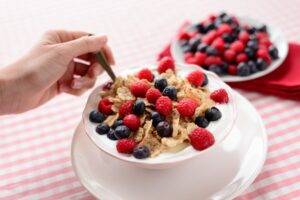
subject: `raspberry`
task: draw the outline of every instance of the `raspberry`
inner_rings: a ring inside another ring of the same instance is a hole
[[[165,72],[167,69],[171,69],[171,70],[175,71],[175,65],[173,59],[170,57],[165,57],[161,59],[158,64],[158,69],[157,69],[160,74]]]
[[[146,97],[149,103],[151,103],[155,104],[155,102],[156,102],[158,98],[162,96],[161,92],[157,89],[155,88],[151,88],[147,91],[146,96]]]
[[[181,116],[186,117],[192,117],[194,115],[195,111],[198,106],[196,101],[193,99],[184,99],[180,101],[179,102],[176,107]]]
[[[123,124],[127,126],[130,130],[135,131],[139,129],[140,125],[140,121],[139,117],[135,116],[137,115],[131,114],[126,115],[123,119]]]
[[[190,39],[195,37],[199,35],[199,33],[197,32],[191,32],[188,34]]]
[[[225,61],[230,62],[234,61],[235,59],[236,54],[235,51],[234,51],[230,49],[226,50],[224,53],[224,57]]]
[[[200,52],[196,52],[195,55],[195,59],[198,61],[196,62],[200,64],[198,65],[203,65],[205,60],[207,56],[205,53]]]
[[[199,128],[194,129],[189,136],[190,140],[191,140],[191,144],[195,149],[200,151],[206,149],[214,144],[215,140],[213,135],[207,130],[199,127]]]
[[[204,64],[207,66],[211,66],[209,65],[217,64],[218,65],[222,63],[222,61],[220,57],[216,56],[209,56],[205,59]]]
[[[241,41],[236,41],[232,43],[230,47],[230,48],[236,52],[242,52],[243,51],[245,46],[244,45]]]
[[[190,39],[189,34],[185,32],[183,32],[183,31],[179,33],[178,36],[178,40],[186,40]]]
[[[267,46],[268,47],[273,44],[272,43],[268,38],[263,38],[259,40],[259,44],[262,44]]]
[[[243,43],[247,43],[249,39],[249,33],[245,31],[241,31],[243,32],[240,32],[238,36],[239,40],[243,42]]]
[[[213,42],[211,46],[215,47],[216,49],[222,52],[224,50],[225,46],[224,40],[220,37],[219,37],[217,38],[213,41]]]
[[[229,74],[234,75],[238,74],[237,73],[237,67],[234,65],[229,65],[228,70],[227,70]]]
[[[259,58],[263,58],[264,59],[268,57],[268,53],[269,54],[267,49],[265,49],[261,48],[260,50],[259,48],[256,54],[257,57]]]
[[[144,81],[140,80],[135,82],[130,86],[130,90],[132,94],[136,97],[144,97],[146,93],[149,88],[149,87]]]
[[[244,53],[239,53],[236,58],[236,63],[245,62],[249,59],[248,58],[246,54]]]
[[[110,102],[108,98],[105,98],[101,99],[98,105],[98,110],[99,110],[103,113],[107,115],[113,114],[111,113],[113,112],[111,108],[113,104],[114,103]]]
[[[225,33],[231,33],[232,31],[232,27],[228,24],[221,24],[218,28],[218,34],[221,35]]]
[[[187,62],[188,59],[193,57],[194,56],[192,52],[188,52],[184,54],[184,60]]]
[[[194,57],[190,57],[192,58],[188,58],[186,61],[186,63],[191,64],[198,65],[199,64],[198,60]]]
[[[188,74],[187,79],[190,83],[196,87],[198,87],[202,85],[205,80],[205,76],[201,71],[195,70],[197,71],[192,71],[192,72]]]
[[[255,34],[259,41],[260,40],[264,38],[268,38],[268,37],[267,33],[262,32],[258,32]]]
[[[215,30],[210,31],[208,34],[207,34],[204,36],[203,37],[201,40],[202,43],[211,44],[214,39],[218,36],[218,32]]]
[[[133,112],[133,106],[134,102],[132,101],[128,101],[124,103],[119,107],[119,116],[122,118],[129,114],[132,114]]]
[[[134,149],[137,145],[137,143],[132,139],[131,139],[125,138],[127,139],[122,139],[118,141],[116,147],[118,152],[121,153],[128,154],[132,154],[132,153]]]
[[[140,71],[139,72],[137,75],[138,78],[141,79],[145,79],[149,81],[150,82],[152,82],[154,77],[151,71],[150,70],[145,68],[146,69],[143,69]]]
[[[210,98],[216,102],[219,103],[228,103],[229,99],[228,95],[225,89],[218,89],[220,90],[216,90],[210,94]]]
[[[171,114],[172,113],[173,105],[173,104],[169,97],[165,96],[161,96],[163,97],[158,98],[155,104],[155,107],[157,111],[158,112],[164,116],[167,116]]]

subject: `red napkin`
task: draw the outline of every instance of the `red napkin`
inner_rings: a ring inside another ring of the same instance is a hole
[[[241,82],[227,83],[233,87],[249,90],[275,95],[289,99],[300,100],[300,45],[293,43],[289,43],[289,51],[287,57],[280,67],[274,71],[269,74],[257,79],[248,81]],[[159,53],[158,58],[159,59],[165,56],[171,56],[170,48],[170,44],[169,44]],[[181,30],[188,25],[188,22],[185,22],[180,29]]]

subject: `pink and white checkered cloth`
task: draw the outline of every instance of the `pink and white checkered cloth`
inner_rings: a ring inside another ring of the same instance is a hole
[[[84,30],[96,33],[107,33],[118,63],[118,67],[135,66],[154,62],[156,55],[173,35],[182,21],[202,19],[210,13],[225,10],[238,15],[251,16],[280,27],[290,41],[300,42],[300,0],[283,1],[267,0],[263,1],[257,0],[248,1],[230,0],[219,1],[213,0],[205,0],[175,1],[169,0],[151,1],[129,0],[124,1],[94,0],[29,1],[1,0],[0,13],[0,66],[4,66],[24,53],[39,37],[45,30],[59,28]],[[81,114],[88,94],[78,98],[62,95],[54,99],[42,107],[20,115],[4,116],[0,117],[0,199],[94,199],[83,187],[75,176],[71,166],[70,157],[70,151],[71,139],[75,128],[81,118]],[[261,115],[266,126],[269,137],[269,150],[266,163],[260,175],[238,200],[251,199],[281,199],[300,199],[300,102],[292,101],[256,93],[244,91],[239,91],[252,102]]]

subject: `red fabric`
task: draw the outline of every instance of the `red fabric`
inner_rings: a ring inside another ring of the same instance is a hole
[[[300,100],[300,45],[293,43],[289,43],[289,51],[287,57],[281,66],[273,72],[267,75],[257,79],[243,82],[227,83],[233,87],[249,90],[265,93],[291,99]],[[170,47],[170,43],[158,54],[158,60],[165,56],[171,56]],[[179,30],[180,32],[183,28],[189,24],[186,21]]]

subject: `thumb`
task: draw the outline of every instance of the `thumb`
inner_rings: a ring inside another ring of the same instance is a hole
[[[103,48],[107,42],[107,37],[105,36],[84,36],[79,38],[68,42],[62,43],[62,48],[69,54],[73,56],[71,57],[77,57],[84,54],[89,53],[96,52]]]

